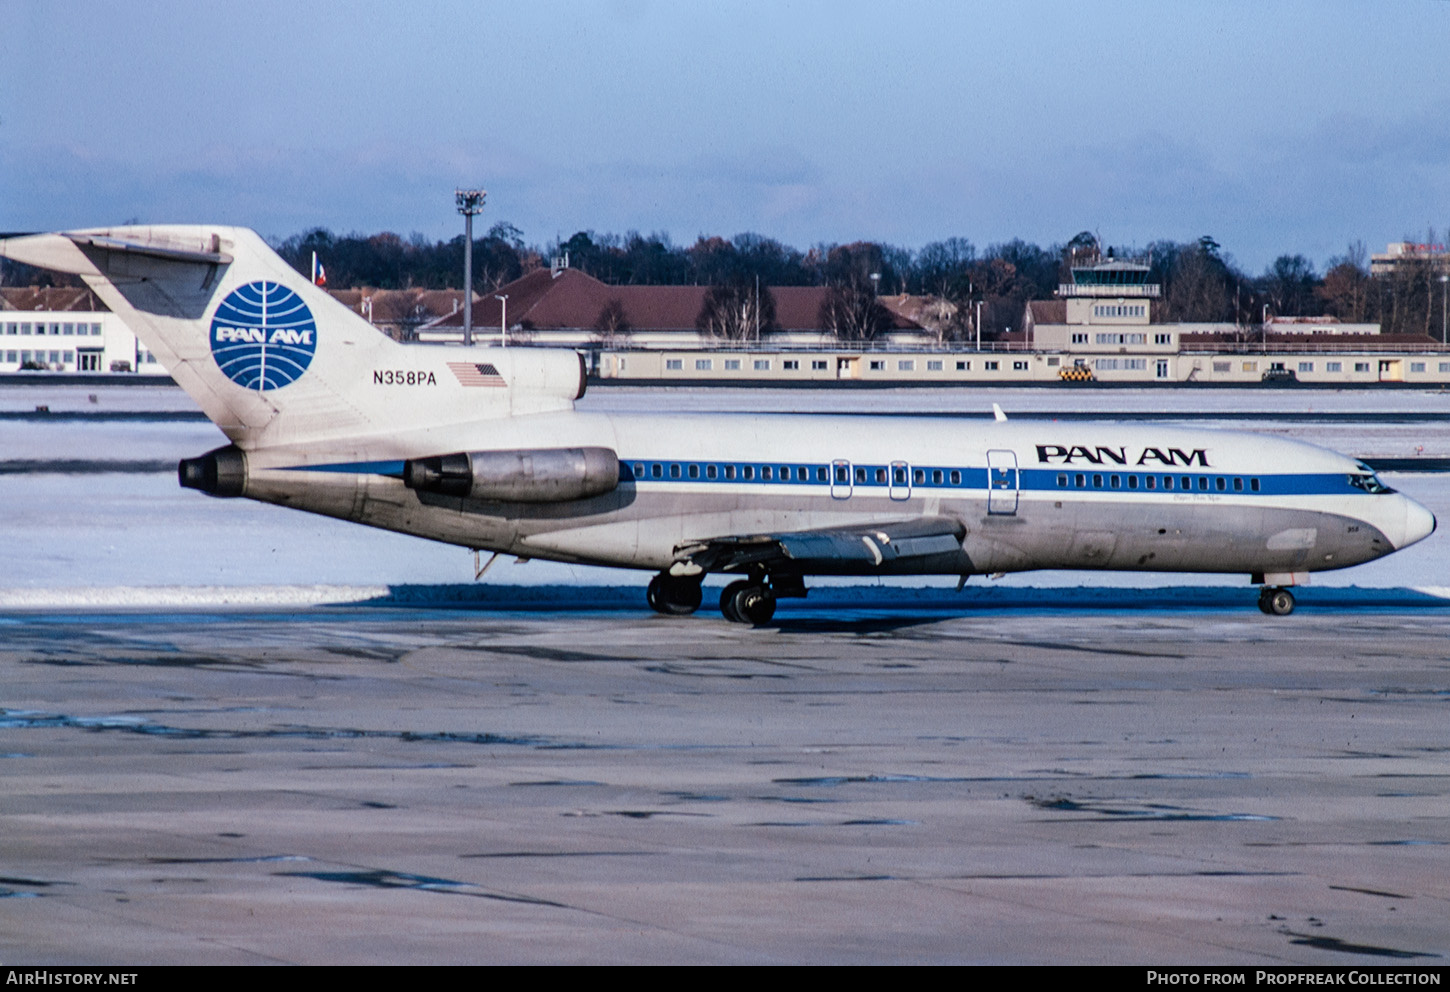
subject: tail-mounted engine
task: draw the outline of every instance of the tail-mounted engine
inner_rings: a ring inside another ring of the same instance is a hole
[[[247,481],[246,455],[235,446],[228,445],[196,458],[182,460],[178,466],[178,479],[182,487],[195,489],[216,497],[237,497],[242,495]]]
[[[460,453],[405,461],[403,478],[406,487],[422,492],[483,500],[517,502],[565,502],[593,497],[613,491],[619,482],[619,461],[613,449],[600,447],[556,449],[529,449]]]

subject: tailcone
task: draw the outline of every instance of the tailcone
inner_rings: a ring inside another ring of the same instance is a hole
[[[244,494],[247,478],[246,454],[235,446],[229,445],[195,458],[182,460],[178,465],[178,480],[181,487],[194,489],[215,497],[224,498],[238,497]]]

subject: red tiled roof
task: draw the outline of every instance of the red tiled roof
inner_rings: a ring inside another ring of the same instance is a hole
[[[1049,299],[1047,300],[1033,300],[1028,302],[1028,312],[1033,323],[1050,324],[1065,324],[1067,320],[1066,299]]]
[[[556,275],[543,268],[530,273],[475,302],[472,319],[478,327],[498,326],[503,304],[494,297],[506,294],[509,326],[524,324],[534,329],[592,329],[602,309],[612,300],[618,300],[632,330],[694,330],[709,286],[608,285],[576,269],[564,269]],[[785,330],[819,330],[819,311],[826,292],[823,287],[770,287],[776,306],[776,323]],[[461,328],[463,319],[461,311],[442,318],[429,326],[436,328]],[[919,325],[899,314],[894,314],[897,329],[916,329]]]
[[[58,287],[0,287],[0,310],[45,311],[108,312],[108,308],[88,288]]]
[[[462,309],[463,290],[429,290],[419,289],[387,290],[366,288],[329,290],[329,295],[355,312],[366,316],[363,305],[364,300],[371,300],[371,315],[374,323],[386,324],[401,323],[415,318],[414,309],[421,309],[421,320],[427,321]]]

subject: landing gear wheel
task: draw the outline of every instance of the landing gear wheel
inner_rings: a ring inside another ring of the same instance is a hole
[[[696,611],[701,604],[703,597],[700,579],[691,577],[674,576],[662,572],[651,580],[647,589],[647,599],[652,609],[664,615],[687,615]]]
[[[769,622],[773,617],[776,604],[775,598],[768,587],[762,584],[747,582],[731,584],[735,590],[728,603],[722,602],[722,613],[729,619],[754,626],[761,626]]]
[[[747,580],[739,580],[726,586],[721,594],[719,604],[722,615],[729,621],[739,623],[747,623],[745,619],[736,612],[734,602],[737,595],[752,585]]]
[[[1296,605],[1295,596],[1286,588],[1267,587],[1261,591],[1258,604],[1261,611],[1267,615],[1280,616],[1286,616],[1292,613]]]

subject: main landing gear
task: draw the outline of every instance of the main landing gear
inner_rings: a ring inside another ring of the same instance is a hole
[[[740,580],[726,586],[720,597],[720,609],[725,618],[733,622],[761,626],[772,620],[776,606],[775,593],[761,580]]]
[[[730,621],[759,627],[773,620],[777,600],[781,598],[803,598],[807,592],[800,576],[762,573],[729,584],[722,591],[719,602],[722,615]],[[651,607],[660,614],[680,616],[696,612],[702,601],[701,576],[677,576],[663,571],[650,581],[646,596]]]
[[[1267,615],[1278,616],[1286,616],[1292,613],[1296,604],[1295,598],[1290,590],[1286,588],[1270,586],[1264,586],[1259,593],[1258,608]]]
[[[663,571],[651,580],[647,589],[647,600],[654,611],[667,615],[687,615],[696,611],[702,603],[703,597],[700,576],[675,576]]]

